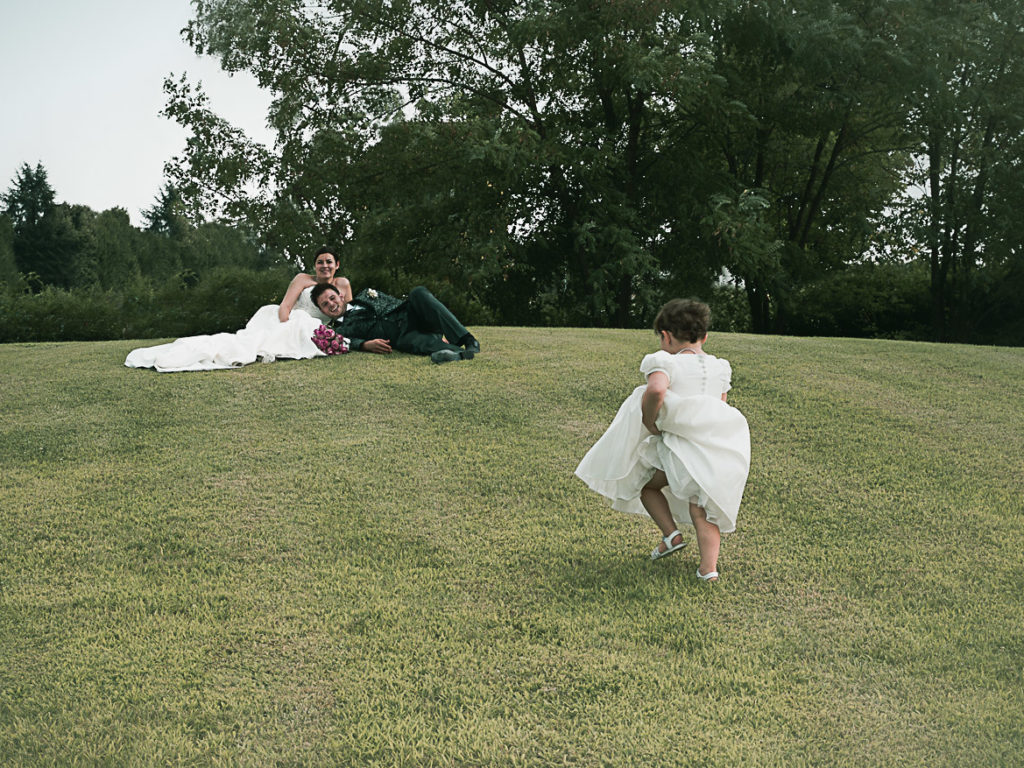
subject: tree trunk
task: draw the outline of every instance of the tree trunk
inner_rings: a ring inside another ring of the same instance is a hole
[[[941,159],[942,147],[939,130],[932,128],[929,132],[928,152],[929,198],[928,206],[929,210],[927,229],[928,235],[930,270],[930,287],[932,311],[932,328],[933,340],[944,341],[946,334],[945,312],[946,308],[945,283],[945,272],[941,251],[941,236],[940,227],[942,219],[941,206]]]
[[[765,334],[770,331],[770,307],[768,295],[765,291],[745,280],[747,295],[751,313],[752,327],[754,333]]]

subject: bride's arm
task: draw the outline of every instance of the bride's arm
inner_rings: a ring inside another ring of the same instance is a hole
[[[287,322],[291,311],[303,289],[315,282],[313,278],[304,273],[300,273],[293,278],[278,308],[278,317],[280,322]]]
[[[337,276],[334,279],[332,284],[337,288],[343,302],[343,306],[347,307],[347,306],[352,300],[353,295],[349,279],[342,276]]]

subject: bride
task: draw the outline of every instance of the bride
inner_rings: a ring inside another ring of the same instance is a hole
[[[336,288],[346,305],[351,302],[352,292],[349,280],[345,277],[336,275],[339,264],[331,249],[323,246],[316,253],[314,267],[315,276],[304,273],[297,274],[292,280],[278,308],[278,318],[283,323],[288,321],[292,309],[297,307],[316,317],[326,318],[312,302],[309,295],[317,283],[330,283]]]
[[[349,279],[335,274],[339,263],[330,249],[325,247],[317,252],[314,266],[315,276],[301,272],[293,278],[280,304],[263,306],[257,310],[244,329],[234,333],[221,333],[180,338],[170,343],[132,350],[126,358],[125,366],[137,368],[153,368],[161,372],[173,372],[224,369],[242,366],[256,361],[271,362],[277,358],[304,359],[324,355],[312,342],[313,333],[321,324],[330,320],[310,299],[311,290],[319,283],[329,283],[335,286],[347,303],[352,295]]]

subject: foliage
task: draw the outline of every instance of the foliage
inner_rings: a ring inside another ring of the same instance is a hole
[[[60,288],[33,305],[22,303],[26,312],[46,312],[54,303],[69,306],[77,301],[91,307],[101,293],[119,295],[140,279],[163,283],[188,273],[198,279],[212,270],[266,270],[282,263],[273,251],[255,244],[245,231],[214,221],[191,222],[183,213],[184,206],[175,188],[166,185],[145,215],[148,225],[144,231],[132,226],[124,208],[114,208],[98,213],[85,205],[54,204],[54,191],[49,186],[45,169],[39,164],[35,169],[24,165],[3,197],[7,212],[0,215],[0,285],[16,294],[27,288],[33,292]],[[91,339],[120,337],[120,332],[93,313],[95,319],[65,324],[58,319],[46,321],[33,317],[40,338]],[[24,319],[6,318],[7,327],[21,323]],[[75,299],[63,298],[69,290],[75,291]],[[18,331],[7,338],[21,338],[25,332]],[[59,328],[76,328],[68,336]],[[97,305],[97,311],[108,312]]]
[[[906,66],[902,47],[892,44],[900,25],[897,2],[844,3],[798,0],[786,3],[740,3],[723,12],[715,33],[714,79],[700,110],[707,151],[721,158],[719,189],[710,195],[710,213],[703,220],[723,250],[721,262],[747,289],[755,331],[785,331],[790,313],[797,312],[794,293],[799,286],[864,255],[867,223],[885,207],[898,187],[907,141],[899,120]]]
[[[143,212],[147,231],[158,233],[174,240],[182,240],[190,228],[190,223],[186,213],[186,207],[179,191],[172,184],[166,183],[160,191],[154,204]]]
[[[0,213],[0,284],[14,283],[18,281],[19,272],[14,253],[14,231],[12,221],[8,215]]]
[[[276,135],[273,147],[258,145],[213,112],[200,86],[168,76],[166,114],[189,130],[187,145],[167,166],[168,179],[138,232],[119,209],[98,214],[82,206],[56,204],[43,167],[22,167],[3,200],[11,226],[10,253],[0,224],[0,280],[32,291],[93,285],[108,291],[139,276],[159,282],[201,278],[216,267],[268,268],[284,257],[298,266],[323,242],[335,246],[351,279],[399,294],[424,283],[466,320],[537,326],[643,326],[670,295],[725,296],[731,327],[767,332],[921,335],[917,271],[901,267],[909,259],[928,264],[932,339],[1015,343],[1022,317],[1010,287],[1020,284],[1024,222],[1017,209],[1024,180],[1024,6],[1010,0],[923,3],[918,0],[789,0],[785,3],[663,0],[531,0],[527,2],[197,0],[185,36],[199,53],[217,56],[228,71],[250,71],[275,97],[267,118]],[[720,290],[723,279],[744,292],[748,308],[738,311],[735,290]],[[863,310],[839,314],[834,307],[855,305]],[[832,303],[823,291],[846,290]]]
[[[26,163],[19,168],[10,188],[0,197],[5,207],[4,212],[12,221],[16,231],[40,225],[46,216],[50,214],[55,205],[55,193],[49,182],[45,168],[39,162],[34,169]]]
[[[78,252],[75,261],[75,286],[90,286],[97,285],[106,290],[119,288],[126,282],[142,274],[143,264],[147,264],[149,274],[155,277],[161,276],[163,270],[155,269],[147,263],[144,237],[131,225],[127,211],[118,207],[98,213],[84,206],[76,206],[75,227],[78,233]]]
[[[936,83],[953,84],[942,63],[970,56],[966,69],[992,70],[990,62],[1011,61],[972,103],[995,105],[995,90],[1009,88],[1021,56],[1009,56],[1016,16],[998,0],[964,6],[954,18],[989,22],[948,25],[953,13],[943,3],[928,11],[915,2],[802,0],[785,3],[588,2],[581,0],[538,0],[528,3],[379,2],[296,4],[286,0],[200,0],[186,35],[197,51],[218,56],[229,71],[248,70],[278,96],[267,119],[278,133],[274,150],[254,145],[210,111],[202,91],[185,80],[169,80],[167,113],[193,131],[193,140],[167,170],[195,208],[249,223],[261,238],[295,257],[314,240],[344,243],[354,263],[382,275],[434,276],[509,323],[639,325],[677,284],[710,285],[725,269],[747,292],[753,329],[782,331],[797,313],[801,287],[873,254],[875,225],[887,210],[921,225],[921,210],[899,197],[928,123],[914,115],[978,124],[964,99],[932,99]],[[1012,216],[1001,216],[999,226],[973,230],[975,247],[1014,242]],[[988,143],[993,158],[1009,159],[1009,145]],[[987,177],[1016,165],[991,161]],[[999,188],[1017,189],[1011,172]],[[1003,34],[975,35],[986,24]]]
[[[921,263],[880,263],[866,262],[835,271],[801,287],[794,301],[800,310],[791,317],[790,327],[792,332],[802,335],[919,339],[928,339],[930,320],[928,296],[928,274]]]
[[[746,293],[743,288],[732,283],[716,283],[708,292],[702,293],[710,307],[712,312],[711,328],[715,334],[722,332],[743,333],[752,332],[752,325]]]
[[[71,227],[68,208],[55,204],[55,193],[49,182],[45,168],[40,163],[34,168],[25,163],[20,167],[8,190],[0,198],[4,205],[4,212],[13,224],[13,249],[18,270],[23,273],[35,273],[43,284],[65,286],[70,283],[73,270],[72,260],[74,245],[74,234]]]
[[[658,538],[653,523],[609,510],[571,472],[639,378],[639,359],[657,347],[650,331],[489,328],[480,332],[484,352],[473,361],[433,367],[421,357],[359,354],[214,372],[159,374],[120,366],[134,342],[0,346],[0,652],[0,753],[11,768],[48,765],[579,766],[1014,765],[1023,751],[1020,618],[1024,428],[1021,350],[896,342],[714,334],[709,349],[734,367],[733,402],[749,420],[755,449],[737,532],[724,538],[718,585],[695,582],[695,545],[658,564],[645,560]],[[324,429],[324,398],[343,429]]]
[[[193,272],[181,272],[174,279],[155,281],[136,275],[112,288],[103,288],[96,283],[71,290],[47,286],[36,294],[11,288],[0,292],[0,343],[61,340],[68,341],[134,338],[160,338],[234,331],[243,327],[258,307],[279,301],[292,274],[291,269],[280,267],[258,271],[224,267],[209,269],[201,279]]]
[[[1024,255],[1024,225],[1019,214],[1021,189],[1024,185],[1024,59],[1020,56],[1024,39],[1024,6],[1008,0],[987,0],[975,3],[914,4],[908,27],[918,35],[917,44],[929,51],[918,74],[907,121],[917,140],[915,162],[907,169],[906,184],[914,190],[896,210],[895,224],[907,249],[929,265],[933,336],[937,340],[971,338],[990,304],[989,288],[997,284],[999,273],[1016,270]]]
[[[202,95],[186,83],[169,81],[167,113],[193,129],[197,138],[168,170],[183,190],[209,207],[247,211],[247,220],[258,221],[270,210],[284,212],[264,234],[296,243],[300,232],[312,230],[328,241],[350,241],[358,259],[396,270],[446,276],[456,271],[458,283],[508,321],[560,324],[633,324],[656,307],[661,260],[678,269],[708,270],[698,256],[679,250],[679,211],[694,204],[670,173],[688,153],[684,130],[662,126],[666,113],[693,101],[708,68],[697,29],[701,17],[682,3],[620,4],[561,2],[461,4],[431,2],[312,5],[238,1],[199,3],[187,36],[198,51],[219,56],[227,69],[248,69],[278,94],[269,119],[278,131],[276,166],[208,111]],[[649,192],[648,175],[660,175],[672,188]],[[269,202],[265,191],[271,178],[277,191]]]

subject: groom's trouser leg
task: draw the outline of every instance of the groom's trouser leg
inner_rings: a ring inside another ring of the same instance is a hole
[[[397,343],[393,345],[396,350],[410,354],[429,355],[436,351],[443,349],[450,349],[454,351],[461,351],[460,347],[444,342],[440,333],[424,333],[419,331],[409,330],[399,336]]]
[[[400,338],[398,349],[416,354],[430,354],[441,349],[461,350],[457,343],[470,333],[447,307],[438,300],[424,286],[417,286],[410,293],[406,303],[407,321],[405,331]],[[441,341],[442,333],[449,343]]]

